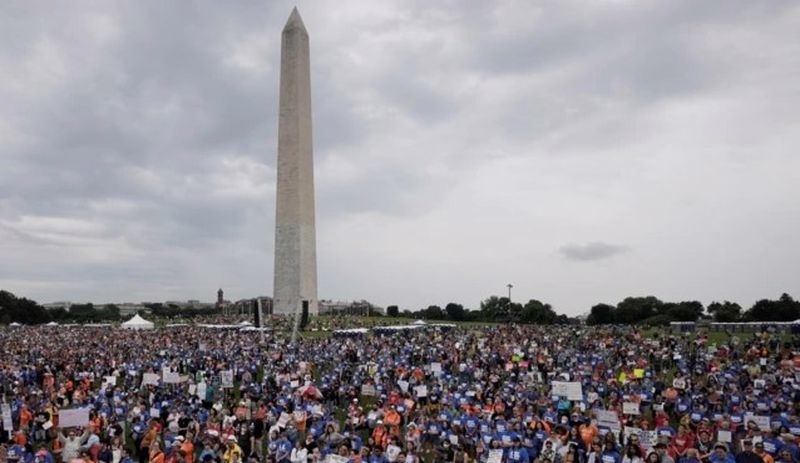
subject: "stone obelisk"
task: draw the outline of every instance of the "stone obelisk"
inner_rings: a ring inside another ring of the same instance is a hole
[[[275,245],[273,313],[278,314],[297,314],[307,305],[309,314],[318,314],[315,217],[315,203],[313,165],[309,44],[309,37],[298,10],[294,8],[282,32],[279,114]]]

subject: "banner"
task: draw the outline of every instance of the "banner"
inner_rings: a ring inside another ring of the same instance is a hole
[[[580,382],[575,382],[553,381],[552,384],[552,390],[551,395],[556,396],[565,397],[569,400],[582,400],[583,398],[582,386]]]
[[[89,413],[90,407],[85,408],[71,409],[63,409],[58,412],[59,420],[59,427],[63,428],[72,427],[81,427],[86,426],[89,422]]]

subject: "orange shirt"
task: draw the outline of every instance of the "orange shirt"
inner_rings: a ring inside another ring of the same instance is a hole
[[[579,432],[581,436],[581,440],[588,446],[590,446],[595,437],[599,434],[599,430],[595,426],[589,425],[584,425],[579,426]]]
[[[19,422],[21,427],[27,427],[30,422],[33,418],[33,417],[32,413],[26,408],[22,408],[20,412]]]
[[[159,450],[159,452],[154,455],[150,455],[150,463],[164,463],[165,457],[163,452]]]
[[[194,448],[193,443],[187,440],[181,445],[180,449],[185,454],[184,458],[186,463],[193,463],[194,459]]]

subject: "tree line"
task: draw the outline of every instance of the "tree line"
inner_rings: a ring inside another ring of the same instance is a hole
[[[63,323],[92,323],[121,321],[130,317],[122,315],[118,306],[111,304],[96,306],[92,303],[80,304],[74,304],[67,308],[60,307],[50,310],[46,309],[34,301],[23,297],[18,297],[8,291],[0,290],[0,324],[8,324],[14,322],[26,324],[40,324],[52,322]],[[172,317],[191,318],[195,316],[219,313],[219,309],[181,308],[175,305],[158,303],[144,304],[154,317]]]
[[[792,321],[800,319],[800,301],[796,301],[789,295],[784,293],[776,300],[762,299],[746,310],[733,301],[713,302],[706,307],[699,301],[665,302],[653,296],[639,297],[629,297],[615,305],[601,303],[592,307],[586,319],[587,325],[617,324],[666,325],[674,321],[688,321],[711,320],[719,322],[747,322]],[[401,310],[396,305],[388,306],[385,313],[390,317],[400,316],[433,320],[507,322],[541,324],[558,324],[579,323],[578,319],[557,313],[550,304],[533,299],[524,304],[513,302],[506,297],[492,296],[482,302],[479,309],[473,310],[466,309],[460,304],[448,303],[444,309],[434,304],[418,311]]]
[[[665,325],[673,321],[688,321],[709,320],[720,322],[747,322],[792,321],[800,319],[800,303],[784,292],[777,300],[763,299],[756,302],[746,310],[733,301],[713,302],[706,307],[698,301],[666,302],[652,296],[627,298],[615,305],[600,303],[591,308],[586,320],[588,325],[615,324]],[[533,299],[524,304],[512,301],[507,297],[491,296],[480,303],[480,309],[470,310],[455,302],[449,303],[443,308],[435,304],[416,311],[401,310],[394,304],[386,308],[386,315],[390,317],[404,317],[446,321],[476,321],[539,324],[557,324],[580,323],[579,319],[560,314],[549,304]],[[116,305],[95,306],[91,304],[74,304],[69,309],[59,308],[48,310],[32,300],[0,290],[0,325],[15,322],[27,324],[39,324],[54,321],[61,323],[86,323],[119,321],[124,318]],[[145,305],[155,317],[176,317],[187,318],[218,313],[218,309],[182,308],[172,305],[154,303]],[[379,309],[366,301],[360,301],[351,307],[353,315],[380,315]]]

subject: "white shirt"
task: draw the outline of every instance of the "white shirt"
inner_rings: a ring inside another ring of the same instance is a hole
[[[290,459],[292,463],[307,463],[308,459],[308,450],[304,448],[297,449],[296,447],[291,450]]]

